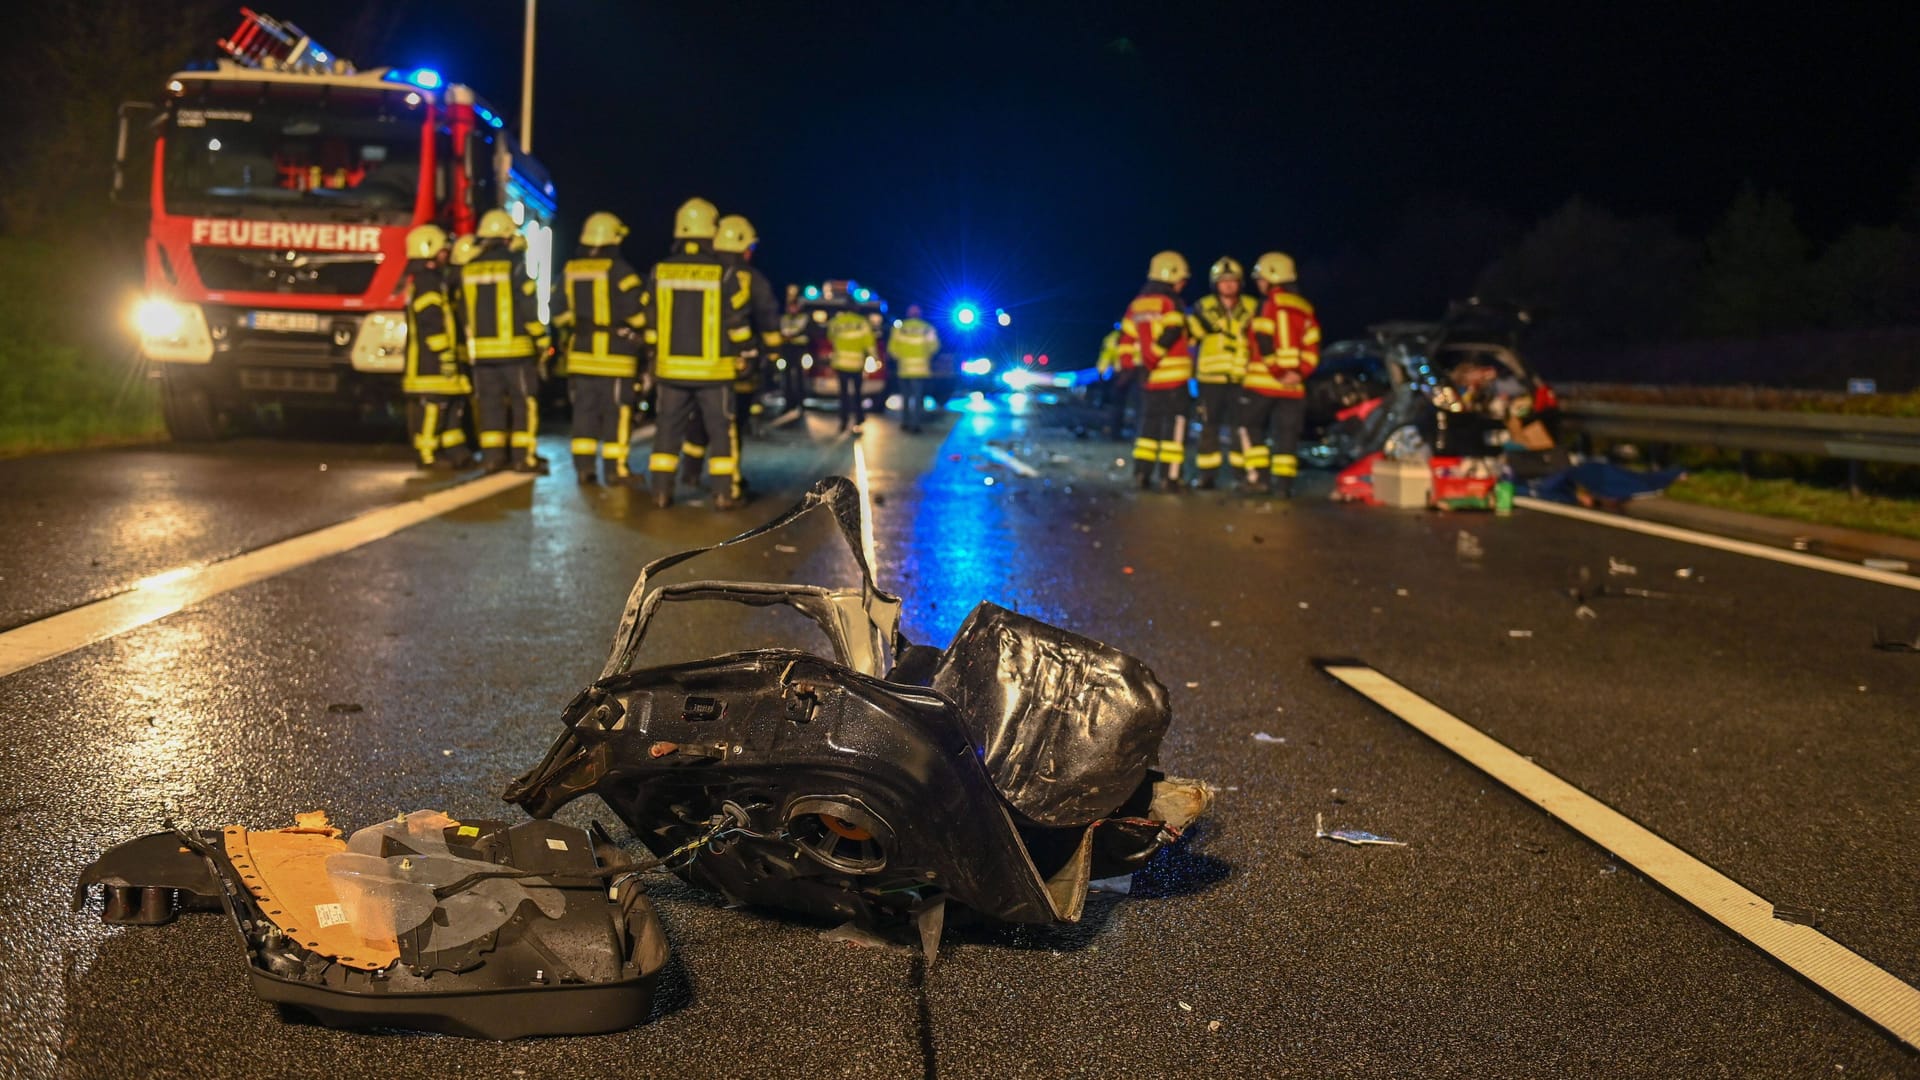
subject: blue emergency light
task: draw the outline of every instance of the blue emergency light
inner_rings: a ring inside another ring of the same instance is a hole
[[[971,329],[977,324],[979,317],[979,310],[975,305],[969,302],[957,304],[952,313],[952,320],[958,326],[964,329]]]
[[[404,82],[423,89],[436,90],[442,87],[443,79],[438,71],[428,68],[419,68],[410,70],[390,70],[382,77],[388,81]]]

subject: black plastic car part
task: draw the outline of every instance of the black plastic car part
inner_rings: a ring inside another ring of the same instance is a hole
[[[878,590],[862,548],[857,490],[836,477],[818,483],[794,509],[768,525],[710,548],[662,559],[641,572],[603,677],[578,695],[561,716],[564,730],[541,763],[510,786],[506,799],[543,818],[584,794],[598,795],[658,858],[694,853],[676,872],[735,901],[866,923],[911,918],[932,953],[949,900],[995,919],[1028,924],[1079,920],[1090,881],[1135,870],[1206,809],[1212,790],[1203,783],[1167,779],[1152,768],[1170,717],[1166,691],[1140,661],[1105,645],[986,603],[975,609],[944,653],[909,643],[897,632],[898,599]],[[632,663],[667,604],[693,597],[752,605],[787,603],[822,627],[834,656],[791,649],[753,649],[686,663],[637,668]],[[661,572],[710,551],[776,537],[815,513],[831,516],[860,570],[856,587],[714,581],[660,585]]]
[[[158,925],[182,910],[226,909],[242,939],[253,990],[263,999],[299,1010],[330,1026],[404,1028],[493,1039],[615,1031],[644,1022],[669,949],[655,910],[618,847],[558,822],[455,821],[429,812],[358,832],[349,847],[334,829],[306,828],[259,833],[236,827],[156,833],[111,848],[85,870],[76,889],[76,909],[96,884],[106,892],[102,918],[111,923]],[[291,851],[264,843],[290,833],[309,842]]]

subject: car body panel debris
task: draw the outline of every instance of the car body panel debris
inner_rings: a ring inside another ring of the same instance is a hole
[[[302,814],[292,828],[255,831],[239,826],[151,834],[111,848],[82,872],[74,900],[78,909],[96,884],[106,893],[102,918],[112,924],[160,925],[185,910],[225,910],[241,936],[253,989],[260,998],[302,1011],[331,1026],[402,1028],[495,1039],[614,1031],[643,1023],[651,1009],[654,986],[669,954],[654,905],[632,879],[636,868],[615,846],[580,829],[548,821],[459,820],[424,810],[343,836],[322,814]]]
[[[510,786],[506,798],[543,819],[583,794],[598,794],[657,856],[686,848],[695,854],[676,872],[732,901],[873,926],[915,922],[932,959],[948,900],[993,919],[1022,923],[1077,922],[1091,881],[1132,873],[1206,810],[1214,791],[1208,784],[1165,777],[1154,765],[1170,716],[1166,690],[1140,661],[1105,645],[987,603],[975,608],[944,652],[909,642],[897,630],[900,600],[879,590],[862,548],[858,491],[845,479],[830,477],[774,522],[716,546],[659,560],[641,572],[604,673],[563,712],[563,731],[542,762]],[[664,605],[684,596],[796,608],[826,630],[827,649],[761,648],[659,667],[634,666],[649,631],[673,632],[654,620]],[[821,517],[834,523],[859,580],[838,587],[715,580],[660,586],[660,572],[705,554],[786,535]]]
[[[1373,845],[1396,846],[1408,846],[1407,842],[1401,841],[1357,829],[1337,829],[1329,831],[1325,828],[1322,814],[1316,813],[1315,838],[1335,840],[1356,846]]]

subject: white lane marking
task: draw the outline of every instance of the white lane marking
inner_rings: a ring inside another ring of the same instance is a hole
[[[879,565],[873,523],[873,508],[871,499],[869,472],[863,443],[857,441],[853,444],[854,480],[861,502],[861,532],[862,550],[871,573],[877,574]]]
[[[1911,1047],[1920,1048],[1920,991],[1811,927],[1777,920],[1770,903],[1649,830],[1368,666],[1329,664],[1323,670],[1580,833],[1808,979]]]
[[[1691,544],[1712,548],[1897,587],[1920,591],[1920,577],[1871,568],[1861,565],[1773,547],[1757,543],[1712,535],[1674,526],[1527,497],[1516,497],[1515,504],[1527,509]]]
[[[378,540],[409,527],[532,481],[527,474],[503,474],[470,481],[408,502],[375,510],[351,519],[212,564],[177,568],[143,579],[127,591],[0,634],[0,678],[165,617],[203,600]]]
[[[1038,470],[1003,449],[988,444],[984,449],[986,454],[996,462],[1011,469],[1018,474],[1024,477],[1034,477],[1039,475]]]

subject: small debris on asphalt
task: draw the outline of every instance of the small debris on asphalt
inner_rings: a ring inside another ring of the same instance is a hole
[[[1902,626],[1894,628],[1876,626],[1873,644],[1874,648],[1881,651],[1901,653],[1920,653],[1920,619],[1915,619]]]
[[[453,749],[443,749],[442,753],[444,757],[449,757],[453,755]]]
[[[1508,636],[1515,639],[1530,638],[1534,637],[1534,632],[1529,629],[1509,629]]]
[[[1406,842],[1400,841],[1361,830],[1347,829],[1325,830],[1322,814],[1316,813],[1315,838],[1335,840],[1356,846],[1369,845],[1408,846]]]
[[[1088,887],[1090,892],[1123,895],[1130,895],[1132,882],[1132,873],[1106,878],[1089,880]]]
[[[1131,575],[1135,573],[1133,566],[1123,566],[1122,573],[1126,575]]]
[[[327,463],[321,463],[318,467],[318,471],[323,472],[327,472],[329,467]]]
[[[364,711],[364,705],[357,703],[346,702],[342,703],[335,703],[327,705],[327,712],[335,714],[344,714],[359,713]]]
[[[797,554],[799,550],[796,546],[784,544],[775,544],[775,551],[785,554]]]
[[[1638,572],[1637,567],[1609,555],[1608,562],[1608,572],[1610,576],[1636,576]]]
[[[1585,620],[1597,619],[1597,613],[1589,606],[1585,604],[1581,604],[1576,610],[1576,617]]]
[[[1201,684],[1197,681],[1187,681],[1185,684],[1186,688],[1191,689],[1197,689]]]
[[[1309,609],[1309,603],[1305,601],[1301,601],[1298,603],[1298,607],[1303,610]]]
[[[1223,625],[1222,620],[1211,620],[1209,625],[1213,628],[1218,628]]]
[[[1775,920],[1803,926],[1818,927],[1822,913],[1820,909],[1792,905],[1774,904],[1771,914]]]
[[[1193,1011],[1192,1006],[1184,1001],[1180,1001],[1178,1004],[1179,1008],[1183,1011],[1189,1012]]]
[[[1404,597],[1409,596],[1409,590],[1405,588],[1397,588],[1395,591],[1397,596]]]
[[[1283,737],[1276,736],[1264,731],[1259,731],[1254,733],[1252,737],[1254,741],[1263,743],[1276,744],[1285,744],[1287,740]]]
[[[1792,550],[1804,552],[1810,549],[1812,542],[1809,537],[1793,537],[1791,541]]]
[[[1545,845],[1532,842],[1515,842],[1513,846],[1527,853],[1537,855],[1544,854],[1548,849]]]
[[[1218,1019],[1213,1019],[1208,1022],[1207,1027],[1209,1032],[1218,1033],[1224,1026],[1222,1021]]]
[[[1457,532],[1456,543],[1456,556],[1461,559],[1478,560],[1484,556],[1484,548],[1480,540],[1473,534],[1465,530]]]
[[[1674,570],[1674,577],[1681,579],[1689,579],[1693,577],[1695,573],[1694,569],[1690,567],[1682,567]]]

